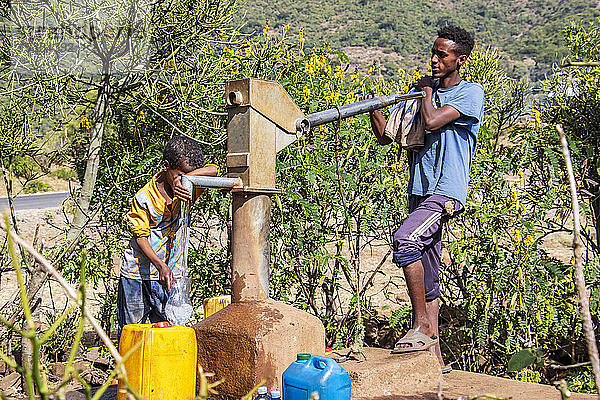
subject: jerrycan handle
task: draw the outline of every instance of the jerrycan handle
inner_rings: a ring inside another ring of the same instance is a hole
[[[314,367],[321,370],[330,369],[332,366],[331,359],[326,357],[324,357],[317,355],[313,355],[312,358],[312,362]]]

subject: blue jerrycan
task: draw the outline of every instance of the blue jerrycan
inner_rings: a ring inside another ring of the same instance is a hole
[[[350,400],[351,392],[351,381],[347,372],[336,362],[332,359],[318,355],[298,354],[297,359],[283,372],[283,400],[308,400],[313,392],[317,392],[320,400]]]

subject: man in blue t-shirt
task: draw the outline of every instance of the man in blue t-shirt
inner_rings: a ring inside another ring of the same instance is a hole
[[[444,372],[451,372],[451,367],[444,364],[439,345],[438,315],[439,309],[439,274],[442,227],[444,223],[464,209],[470,173],[483,111],[484,93],[481,85],[460,79],[459,69],[466,61],[474,45],[473,37],[463,29],[453,26],[445,26],[439,30],[431,54],[431,76],[426,76],[415,84],[416,89],[425,91],[426,97],[422,100],[421,113],[426,131],[424,147],[418,152],[409,152],[410,176],[408,187],[409,198],[408,202],[409,214],[395,232],[393,238],[394,252],[393,261],[403,269],[413,310],[413,326],[397,343],[392,353],[402,353],[429,349],[437,356]],[[371,115],[371,124],[378,141],[382,146],[392,141],[383,134],[386,122],[380,111],[373,111]]]

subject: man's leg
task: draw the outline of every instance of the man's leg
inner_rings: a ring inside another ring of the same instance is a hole
[[[448,219],[448,215],[442,215],[440,223],[440,229],[433,235],[431,243],[423,251],[422,261],[424,272],[425,299],[428,318],[434,335],[439,338],[439,298],[440,294],[439,275],[439,269],[441,261],[441,249],[442,229],[443,225]],[[428,350],[436,355],[442,368],[445,364],[441,352],[440,343],[439,341]]]
[[[148,317],[151,323],[166,321],[168,320],[164,311],[167,300],[168,300],[169,294],[165,287],[157,281],[147,281],[147,294],[148,302],[150,307],[150,311]]]
[[[421,332],[430,337],[436,335],[432,329],[425,299],[424,274],[424,269],[421,260],[417,261],[412,263],[403,268],[408,291],[412,307],[413,323],[412,327],[413,329]]]
[[[438,322],[439,312],[439,297],[431,301],[426,301],[424,281],[424,269],[421,261],[417,261],[404,268],[404,272],[412,308],[413,322],[412,329],[419,331],[432,338],[435,337],[439,338],[439,326]],[[437,357],[441,366],[445,365],[441,352],[439,341],[438,343],[428,349],[431,352]]]
[[[439,338],[439,327],[438,323],[439,315],[439,298],[434,300],[426,303],[426,307],[427,313],[429,320],[430,326],[433,334]],[[433,346],[428,350],[437,356],[439,362],[442,367],[445,365],[441,352],[440,342],[439,342]]]
[[[450,219],[462,212],[464,208],[458,201],[441,196],[432,196],[437,203],[443,206],[442,216],[440,220],[440,228],[433,235],[428,245],[423,250],[422,263],[423,263],[425,282],[425,297],[427,312],[433,332],[439,339],[439,313],[440,303],[439,298],[440,294],[439,271],[441,264],[441,251],[442,229],[445,223]],[[436,345],[432,346],[429,350],[436,355],[442,368],[446,366],[441,352],[440,341]]]
[[[436,300],[439,296],[439,254],[441,247],[441,232],[443,223],[446,219],[444,204],[449,200],[446,196],[433,195],[426,198],[413,196],[409,200],[409,215],[394,234],[394,262],[403,268],[413,309],[413,329],[418,331],[432,338],[437,338],[439,334],[438,330],[437,315],[440,303]],[[438,359],[442,360],[438,344],[432,351],[439,355]],[[411,347],[410,343],[400,343],[401,348]]]

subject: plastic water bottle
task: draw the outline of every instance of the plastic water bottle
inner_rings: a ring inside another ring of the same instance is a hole
[[[265,386],[260,386],[257,391],[258,395],[255,399],[256,400],[271,400],[271,398],[267,393],[267,387]]]
[[[193,306],[192,306],[189,298],[190,282],[186,275],[173,281],[168,298],[164,308],[165,315],[172,326],[183,326],[188,322],[193,314]]]
[[[271,400],[281,400],[281,392],[278,390],[272,390],[270,394]]]

